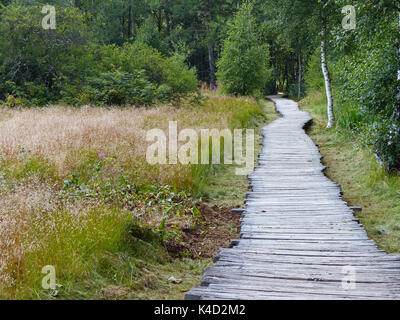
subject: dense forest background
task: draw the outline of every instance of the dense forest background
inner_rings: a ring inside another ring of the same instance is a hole
[[[324,91],[328,84],[333,89],[327,90],[328,101],[334,111],[336,124],[355,133],[362,143],[372,147],[377,156],[384,162],[389,170],[400,167],[400,95],[398,73],[399,67],[399,25],[400,3],[395,0],[334,0],[255,0],[251,1],[229,0],[123,0],[108,1],[88,0],[57,0],[51,1],[29,0],[0,0],[0,101],[7,106],[39,106],[57,103],[76,105],[90,104],[103,105],[151,105],[157,101],[169,102],[197,94],[200,82],[212,88],[222,85],[222,90],[230,94],[262,96],[283,91],[298,99],[316,90]],[[42,7],[46,4],[55,5],[57,26],[55,30],[43,30],[41,23],[43,18]],[[342,7],[353,4],[356,14],[356,26],[353,31],[342,28]]]

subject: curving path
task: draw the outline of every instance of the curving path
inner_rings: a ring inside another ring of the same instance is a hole
[[[319,150],[302,128],[312,119],[308,113],[300,111],[296,102],[275,96],[270,97],[283,117],[263,128],[264,144],[259,160],[259,165],[249,176],[252,193],[248,194],[241,224],[241,238],[232,242],[232,249],[221,249],[215,259],[215,265],[204,270],[202,286],[193,289],[186,295],[186,299],[325,299],[400,299],[400,259],[398,255],[390,255],[378,249],[375,243],[369,239],[364,229],[354,217],[353,212],[341,198],[341,187],[324,176]]]

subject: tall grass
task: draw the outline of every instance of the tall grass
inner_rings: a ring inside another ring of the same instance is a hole
[[[104,153],[116,164],[124,168],[124,176],[135,185],[171,185],[176,192],[183,191],[193,195],[205,194],[208,178],[219,168],[207,165],[149,165],[146,160],[145,131],[156,127],[168,131],[168,121],[178,121],[178,129],[191,128],[198,130],[205,128],[243,128],[252,126],[254,117],[261,117],[263,113],[259,105],[252,99],[204,94],[207,98],[199,105],[189,104],[179,107],[161,105],[154,109],[138,108],[110,108],[54,106],[40,109],[1,109],[0,117],[0,298],[52,298],[51,293],[41,288],[42,266],[53,265],[57,271],[57,279],[64,287],[62,297],[79,297],[81,293],[76,292],[77,284],[96,278],[99,282],[122,278],[129,287],[137,287],[143,273],[140,267],[142,261],[166,262],[168,258],[160,240],[150,230],[147,234],[146,229],[160,225],[164,215],[151,201],[145,203],[139,198],[140,207],[130,209],[105,200],[101,193],[96,196],[87,190],[91,183],[101,183],[103,178],[95,176],[100,153]],[[76,197],[64,192],[63,187],[79,180],[78,191],[84,196]],[[170,224],[189,228],[193,222],[188,215],[175,218]],[[106,182],[112,184],[115,179]]]
[[[335,110],[336,125],[343,129],[350,130],[358,129],[357,128],[363,121],[364,114],[358,110],[347,104],[342,103],[338,101],[335,101]],[[317,116],[321,122],[327,122],[327,104],[326,95],[320,91],[312,91],[308,96],[301,100],[300,104],[312,109],[314,116]]]

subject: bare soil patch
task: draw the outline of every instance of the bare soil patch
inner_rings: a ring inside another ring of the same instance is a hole
[[[178,244],[179,243],[174,242],[167,245],[168,252],[174,257],[209,258],[213,258],[217,253],[220,248],[226,248],[230,246],[230,240],[238,238],[239,234],[239,228],[240,216],[231,214],[232,207],[220,207],[216,205],[211,207],[204,204],[197,204],[198,208],[202,213],[202,217],[201,219],[194,229],[186,230],[183,238],[183,242]]]

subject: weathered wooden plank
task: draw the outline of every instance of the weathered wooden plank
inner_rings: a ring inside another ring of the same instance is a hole
[[[232,249],[229,253],[225,252],[218,254],[215,258],[215,262],[220,261],[225,263],[230,262],[234,263],[239,262],[244,265],[288,264],[309,265],[327,265],[344,266],[348,265],[353,266],[373,266],[378,265],[400,269],[400,262],[398,258],[393,258],[387,255],[388,256],[370,258],[366,257],[351,257],[345,256],[339,257],[331,256],[333,257],[313,256],[299,256],[264,254],[254,254],[250,253],[242,254],[237,254]]]
[[[317,281],[320,279],[327,281],[343,281],[345,275],[342,267],[334,266],[330,266],[316,267],[318,266],[300,267],[295,269],[288,266],[282,266],[278,268],[257,268],[253,266],[248,267],[230,266],[217,264],[211,268],[206,268],[203,275],[204,277],[213,276],[233,278],[244,276],[259,278],[272,278],[299,279]],[[399,274],[397,270],[389,269],[382,269],[379,267],[363,267],[357,269],[355,280],[358,282],[384,282],[392,284],[397,282],[399,279]]]
[[[323,257],[369,257],[367,258],[376,257],[385,257],[389,256],[384,251],[368,252],[361,251],[355,252],[326,251],[321,250],[317,251],[299,250],[301,249],[294,250],[274,249],[270,249],[260,248],[256,249],[251,247],[246,248],[240,247],[235,247],[230,249],[224,248],[220,248],[218,255],[222,252],[234,252],[243,255],[247,254],[247,253],[263,255],[288,256],[294,256]],[[400,259],[396,256],[399,261]]]
[[[345,290],[341,288],[338,289],[333,286],[325,286],[326,283],[316,283],[317,287],[314,286],[310,288],[297,286],[295,284],[287,285],[266,286],[261,283],[258,284],[257,282],[249,284],[237,281],[237,285],[231,283],[223,284],[211,284],[208,286],[208,290],[214,289],[215,290],[223,290],[228,292],[230,291],[234,294],[240,292],[251,292],[262,297],[268,296],[266,295],[272,292],[299,295],[308,295],[312,294],[317,295],[327,295],[341,297],[345,296],[351,299],[367,298],[368,299],[389,299],[398,294],[398,290],[391,290],[390,288],[386,288],[379,290],[371,285],[369,291],[367,287],[363,290]]]
[[[396,282],[381,282],[378,278],[374,281],[366,279],[364,282],[358,281],[354,282],[356,288],[349,290],[345,290],[342,285],[343,283],[343,274],[341,279],[328,281],[316,278],[307,280],[308,279],[294,278],[270,278],[252,277],[244,275],[233,278],[228,275],[218,275],[216,276],[208,276],[204,278],[204,286],[216,285],[229,287],[248,288],[251,286],[256,291],[284,289],[294,292],[301,290],[305,292],[327,292],[337,294],[342,294],[347,291],[353,294],[358,295],[380,296],[385,295],[389,292],[399,294],[400,292],[399,279],[392,279]]]
[[[333,220],[330,222],[323,222],[323,220],[316,226],[315,222],[300,220],[302,219],[292,219],[295,221],[285,221],[281,219],[267,220],[259,219],[251,217],[245,217],[239,222],[244,226],[255,226],[263,228],[276,229],[283,230],[285,229],[290,230],[294,229],[309,230],[324,230],[328,229],[343,230],[352,230],[358,228],[364,230],[360,224],[355,221],[351,221],[346,223],[341,224]]]
[[[300,241],[293,242],[283,241],[283,243],[276,243],[280,241],[273,240],[269,243],[267,243],[260,245],[254,244],[250,245],[244,241],[257,241],[254,239],[241,239],[239,240],[231,240],[231,246],[243,249],[250,249],[259,250],[266,249],[271,250],[278,249],[294,251],[300,250],[317,251],[323,251],[327,252],[331,251],[344,252],[374,252],[379,251],[376,246],[376,245],[368,243],[361,242],[357,243],[353,242],[349,244],[347,242],[345,243],[332,242],[328,243],[308,242],[307,243]],[[265,242],[264,240],[260,240],[261,242]]]
[[[333,275],[337,277],[339,274],[343,277],[343,266],[327,265],[298,265],[294,269],[292,265],[272,264],[267,269],[265,266],[255,265],[251,265],[231,264],[227,262],[217,262],[213,267],[205,268],[204,275],[210,274],[211,272],[215,273],[250,274],[256,274],[259,276],[267,276],[271,274],[275,274],[278,272],[289,277],[297,272],[300,274],[307,275],[307,279],[310,277],[315,279],[316,275]],[[356,268],[356,275],[365,276],[370,276],[386,278],[397,278],[399,274],[398,269],[388,268],[378,265],[380,266],[360,266]]]
[[[357,226],[350,227],[346,226],[334,227],[305,228],[301,226],[293,226],[292,228],[282,227],[274,227],[261,225],[251,224],[246,224],[242,225],[241,231],[249,233],[252,232],[256,233],[273,234],[331,234],[335,235],[340,234],[352,234],[363,235],[367,236],[365,230]]]
[[[221,288],[215,285],[208,287],[203,287],[192,289],[186,296],[188,300],[322,300],[368,300],[372,299],[379,300],[395,300],[395,295],[384,295],[377,297],[373,297],[366,295],[352,295],[345,292],[342,294],[316,293],[311,293],[296,291],[298,292],[290,292],[282,290],[266,291],[257,291],[241,289],[232,289],[224,287]]]
[[[337,241],[338,239],[344,241],[354,241],[367,240],[366,236],[363,237],[355,235],[348,235],[344,236],[338,235],[322,235],[302,234],[298,235],[294,234],[281,235],[277,234],[262,234],[241,232],[240,236],[243,239],[254,239],[277,240],[305,240],[328,241]]]

